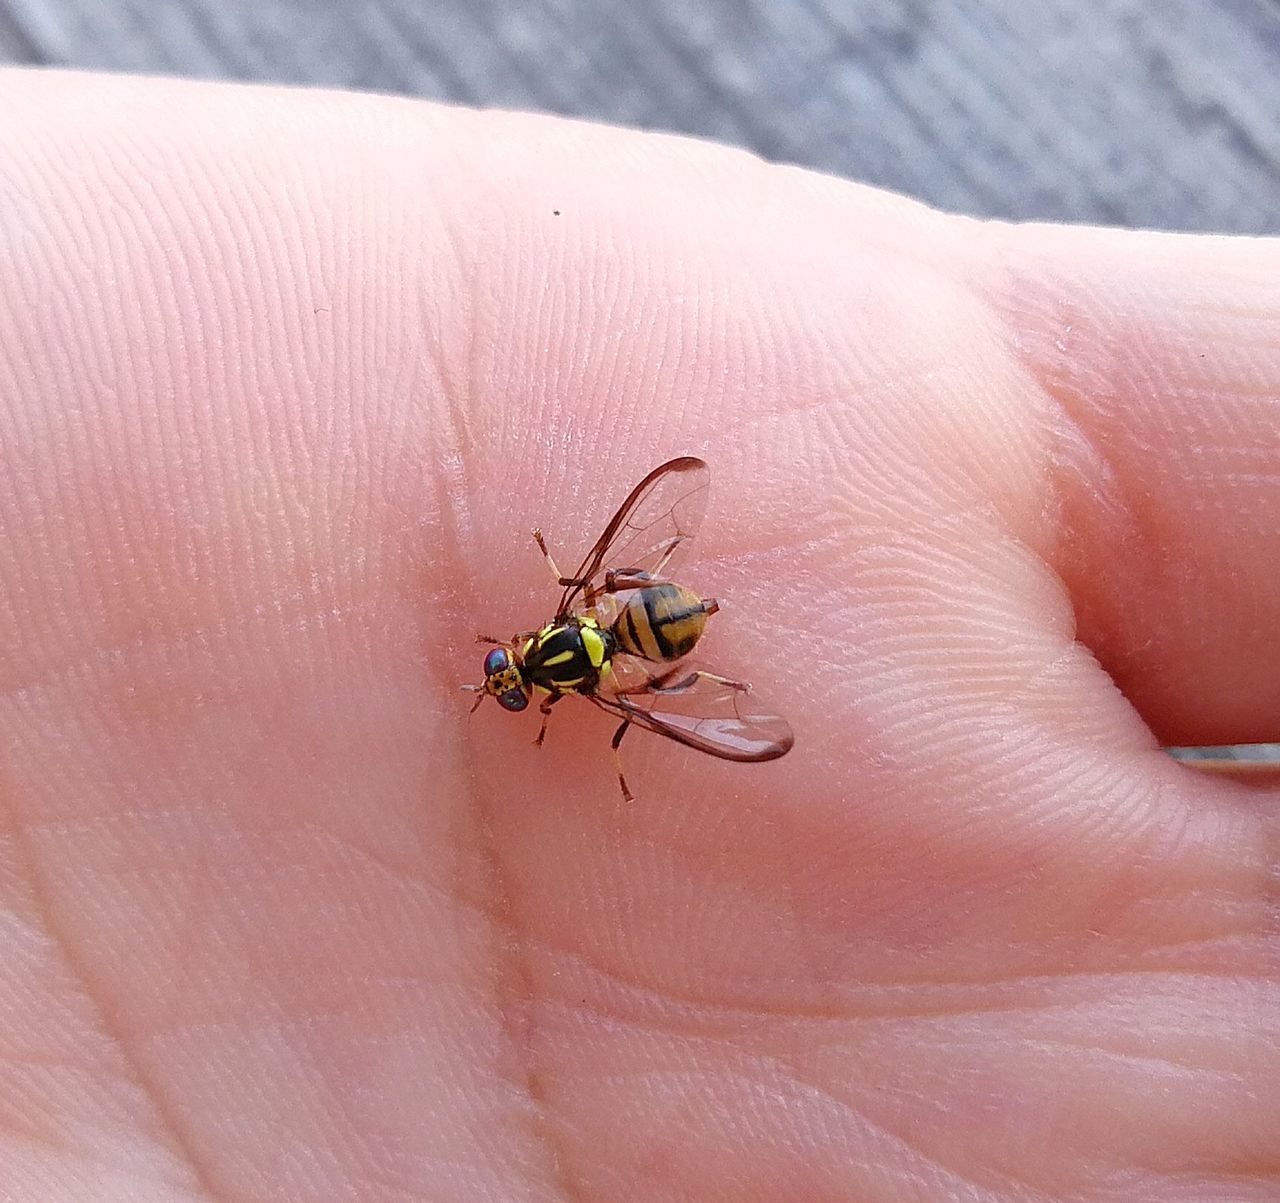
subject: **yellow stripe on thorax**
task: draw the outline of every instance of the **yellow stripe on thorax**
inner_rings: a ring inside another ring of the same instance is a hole
[[[605,643],[595,624],[590,625],[583,625],[580,629],[580,636],[590,662],[593,668],[600,669],[605,659]]]

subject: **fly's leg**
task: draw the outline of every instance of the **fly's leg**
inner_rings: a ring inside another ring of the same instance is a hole
[[[661,692],[682,669],[678,666],[646,678],[635,684],[620,688],[615,688],[611,691],[618,695],[634,695]]]
[[[664,578],[660,578],[638,569],[611,569],[606,571],[603,583],[586,589],[584,599],[587,605],[592,605],[601,597],[626,591],[673,584],[673,582]]]
[[[617,690],[617,694],[644,694],[677,693],[685,691],[694,685],[699,678],[711,681],[738,692],[746,693],[750,691],[750,684],[736,681],[705,670],[686,671],[682,666],[678,665],[666,672],[649,678],[639,684]]]
[[[563,576],[550,553],[540,529],[533,529],[533,537],[558,585],[567,587],[585,585],[587,581]]]
[[[562,575],[549,551],[542,533],[540,529],[535,528],[532,533],[533,537],[549,568],[553,577],[560,583]]]
[[[613,593],[629,590],[673,584],[670,580],[637,569],[611,569],[606,572],[603,586],[592,592],[597,594],[604,593]]]
[[[480,644],[500,646],[517,646],[533,638],[538,633],[535,631],[522,631],[513,635],[510,640],[501,640],[486,634],[477,634],[474,641]]]
[[[609,570],[606,574],[604,585],[597,589],[590,590],[587,595],[589,602],[604,594],[675,584],[671,580],[654,577],[648,574],[634,570]],[[708,616],[717,613],[720,609],[720,602],[714,598],[701,599],[702,610]]]
[[[645,587],[672,584],[671,580],[663,576],[663,571],[686,536],[678,535],[669,540],[651,569],[644,571],[633,568],[607,570],[603,587],[595,592],[614,592]]]
[[[635,801],[629,789],[623,771],[619,748],[625,733],[632,724],[629,720],[624,720],[621,724],[613,737],[611,745],[614,757],[620,786],[624,801],[628,803]]]
[[[539,709],[542,716],[542,723],[538,734],[533,745],[540,748],[543,744],[551,710],[554,705],[565,695],[556,693],[548,696],[541,704]]]
[[[697,670],[684,679],[666,688],[676,691],[685,689],[692,685],[697,678],[701,678],[712,681],[738,692],[746,693],[750,691],[750,684],[733,680],[717,674],[703,670]]]
[[[682,535],[676,535],[671,539],[653,568],[652,574],[657,577],[666,566],[686,536]]]

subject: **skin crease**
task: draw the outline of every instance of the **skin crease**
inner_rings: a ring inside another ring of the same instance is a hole
[[[1273,1200],[1280,1191],[1280,956],[1276,787],[1200,775],[1165,758],[1159,744],[1276,738],[1280,698],[1280,408],[1280,248],[1273,242],[989,225],[712,146],[549,119],[456,111],[396,99],[8,71],[0,93],[0,1200],[858,1201]],[[527,530],[540,524],[562,564],[575,562],[635,480],[680,452],[711,462],[712,506],[681,579],[721,601],[703,657],[791,719],[798,745],[776,764],[731,766],[635,732],[623,747],[636,803],[618,797],[604,715],[566,700],[536,752],[537,714],[465,713],[484,658],[474,632],[507,633],[545,621],[556,596]]]

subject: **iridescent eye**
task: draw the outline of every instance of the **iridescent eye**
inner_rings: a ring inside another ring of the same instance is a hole
[[[507,649],[499,647],[490,651],[487,655],[484,662],[484,671],[487,677],[502,672],[510,666],[510,657]]]
[[[528,697],[521,689],[512,689],[498,696],[498,701],[503,707],[511,711],[520,711],[526,708],[528,704]]]

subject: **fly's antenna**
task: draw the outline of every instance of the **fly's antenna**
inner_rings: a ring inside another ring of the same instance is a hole
[[[459,687],[464,691],[478,693],[478,696],[475,703],[469,710],[468,714],[474,714],[485,699],[486,693],[484,687],[473,685],[463,685]]]

